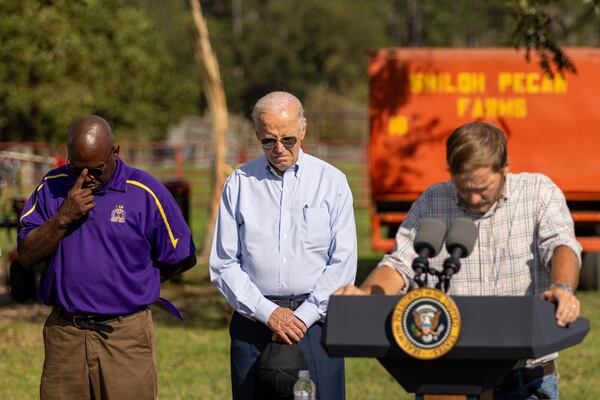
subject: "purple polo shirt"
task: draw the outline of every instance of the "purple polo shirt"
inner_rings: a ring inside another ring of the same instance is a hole
[[[160,292],[160,272],[156,265],[160,263],[173,265],[190,256],[195,250],[190,231],[175,201],[164,185],[147,173],[129,166],[119,160],[114,175],[109,182],[94,194],[95,208],[79,221],[70,226],[42,275],[39,291],[40,298],[47,305],[59,306],[72,313],[83,313],[107,315],[118,315],[132,313],[156,301]],[[20,218],[18,238],[22,239],[32,230],[40,226],[57,212],[76,178],[62,167],[51,171],[44,177],[28,201]]]

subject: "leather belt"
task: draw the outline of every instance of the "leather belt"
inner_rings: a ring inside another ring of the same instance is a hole
[[[533,366],[519,368],[512,371],[497,389],[503,389],[518,388],[522,385],[524,386],[534,381],[555,373],[557,371],[555,360],[551,360],[546,362]]]
[[[62,319],[70,323],[77,328],[83,330],[91,330],[99,332],[112,333],[114,329],[109,323],[117,321],[121,318],[126,317],[135,313],[123,315],[108,315],[110,316],[99,315],[72,314],[61,308],[58,308],[58,316]]]
[[[264,296],[268,299],[279,306],[282,307],[291,309],[293,311],[297,309],[308,297],[308,295],[301,295],[299,296],[292,296],[288,297],[282,296]]]

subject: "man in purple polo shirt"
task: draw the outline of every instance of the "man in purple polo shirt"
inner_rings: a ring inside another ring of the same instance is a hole
[[[31,196],[21,215],[18,237],[20,261],[28,268],[46,261],[40,284],[39,294],[43,302],[54,307],[44,326],[45,358],[40,391],[41,399],[157,399],[157,388],[154,336],[151,313],[147,306],[159,300],[160,282],[192,267],[196,263],[195,250],[190,231],[176,203],[166,188],[146,172],[130,167],[119,159],[119,146],[114,144],[111,126],[99,116],[85,116],[75,121],[68,134],[68,164],[47,173]]]

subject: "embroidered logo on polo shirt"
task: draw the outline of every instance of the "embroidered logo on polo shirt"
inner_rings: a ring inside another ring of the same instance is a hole
[[[110,221],[112,222],[125,223],[126,219],[126,213],[123,205],[118,205],[112,210],[111,214],[111,218]]]

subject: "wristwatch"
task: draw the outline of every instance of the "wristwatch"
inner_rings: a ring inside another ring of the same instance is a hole
[[[571,294],[574,294],[573,289],[571,286],[565,283],[553,283],[550,288],[559,288]]]

